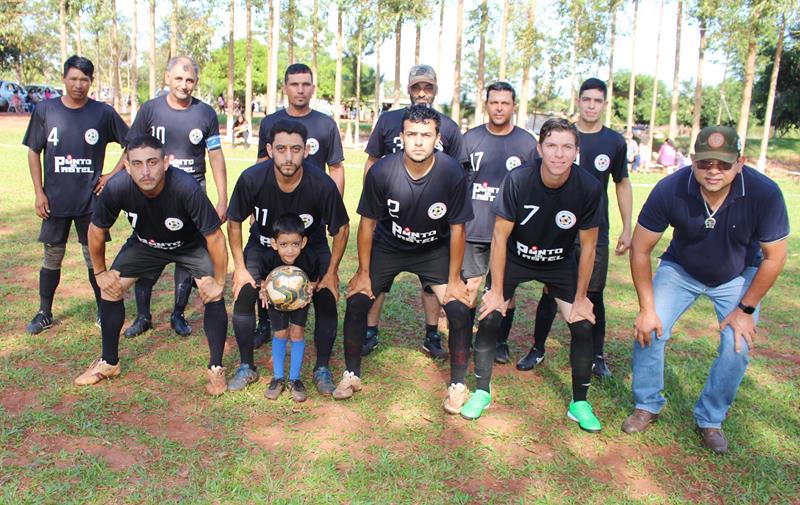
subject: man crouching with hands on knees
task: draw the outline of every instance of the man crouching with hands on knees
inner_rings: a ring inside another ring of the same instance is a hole
[[[210,350],[207,391],[210,395],[222,395],[227,387],[221,361],[227,332],[227,317],[223,297],[227,264],[227,252],[219,218],[213,206],[200,186],[191,175],[168,166],[161,141],[148,135],[133,139],[128,143],[124,164],[126,170],[111,178],[96,202],[89,230],[89,249],[97,282],[101,290],[101,312],[102,354],[73,382],[77,385],[91,385],[120,374],[118,351],[120,333],[125,317],[123,295],[139,277],[156,279],[166,264],[173,263],[186,268],[194,278],[205,306],[204,327]],[[121,210],[130,222],[133,232],[107,270],[105,256],[105,233],[115,222]]]

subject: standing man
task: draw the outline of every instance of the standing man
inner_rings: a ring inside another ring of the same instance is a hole
[[[443,407],[450,414],[458,413],[467,397],[465,383],[472,328],[469,320],[468,295],[461,274],[465,243],[464,224],[473,218],[470,201],[467,197],[467,179],[462,167],[450,156],[436,152],[435,145],[439,140],[439,114],[428,106],[416,105],[404,111],[402,138],[406,148],[379,160],[367,174],[358,208],[361,218],[358,231],[358,270],[348,284],[347,293],[348,299],[343,331],[346,371],[332,396],[339,400],[348,398],[361,389],[361,353],[366,330],[368,313],[376,294],[385,291],[399,273],[406,271],[417,275],[423,286],[429,286],[446,312],[450,330],[450,351],[451,377]]]
[[[161,142],[148,134],[130,139],[125,159],[126,172],[121,172],[108,181],[108,187],[102,192],[95,205],[89,230],[89,248],[96,278],[102,294],[102,355],[91,364],[86,371],[74,380],[75,385],[92,385],[121,373],[118,352],[120,332],[125,318],[123,295],[139,277],[156,278],[167,264],[174,262],[187,270],[196,282],[205,307],[204,326],[210,350],[206,391],[212,395],[220,395],[227,390],[222,359],[227,331],[227,316],[223,296],[227,263],[227,253],[224,236],[220,230],[221,222],[206,194],[191,176],[170,165]],[[109,268],[106,262],[105,236],[121,211],[125,214],[134,230]]]
[[[580,87],[577,105],[579,113],[577,128],[580,135],[578,165],[601,182],[603,193],[599,218],[599,232],[594,266],[588,288],[588,296],[594,307],[595,322],[592,337],[594,354],[592,369],[594,374],[602,378],[610,377],[611,373],[607,366],[604,354],[606,319],[603,293],[605,288],[608,270],[609,223],[607,190],[609,175],[613,178],[623,227],[615,248],[616,256],[623,255],[629,249],[631,240],[632,189],[627,170],[627,145],[622,135],[604,126],[601,119],[607,103],[607,88],[604,82],[595,78],[589,78]],[[545,356],[545,343],[556,314],[556,305],[554,297],[547,293],[545,289],[537,307],[534,331],[534,344],[531,351],[517,363],[518,370],[530,370],[543,361]]]
[[[365,164],[365,177],[372,165],[388,154],[403,150],[403,118],[408,109],[399,109],[381,114],[369,139],[365,150],[368,155],[368,159]],[[408,88],[409,97],[412,105],[422,105],[432,108],[438,91],[436,74],[432,67],[425,65],[416,65],[409,71]],[[428,289],[423,288],[421,294],[425,315],[426,327],[423,349],[433,357],[444,359],[447,355],[447,351],[443,349],[437,329],[441,309],[440,300]],[[452,119],[436,111],[439,121],[439,140],[434,148],[452,157],[467,169],[469,161],[459,127]],[[369,315],[367,330],[362,355],[366,356],[378,345],[378,326],[386,292],[378,292]],[[387,285],[387,292],[392,286]]]
[[[253,357],[255,321],[255,306],[258,299],[258,284],[261,280],[262,257],[270,253],[274,221],[286,213],[299,215],[305,224],[309,250],[319,258],[321,276],[313,297],[316,318],[314,334],[317,359],[314,371],[314,381],[318,391],[324,395],[330,395],[334,388],[329,363],[338,325],[336,304],[339,294],[338,268],[346,247],[349,231],[349,219],[341,196],[334,182],[315,166],[304,163],[310,149],[305,125],[292,119],[283,119],[274,123],[269,134],[270,141],[267,145],[268,159],[249,168],[242,173],[234,189],[228,214],[228,235],[234,263],[233,284],[234,307],[233,324],[242,363],[229,383],[229,390],[238,391],[259,378]],[[242,225],[251,215],[255,218],[247,244],[243,244]],[[333,250],[329,247],[325,235],[325,225],[333,239]]]
[[[721,428],[745,373],[756,334],[760,303],[779,275],[786,261],[789,226],[786,205],[778,185],[764,175],[744,164],[739,137],[733,128],[718,126],[702,128],[697,138],[691,164],[658,182],[643,206],[633,238],[630,262],[640,308],[635,323],[632,386],[635,409],[621,427],[625,433],[644,432],[658,417],[666,402],[663,395],[665,346],[679,317],[704,293],[713,303],[720,329],[718,353],[693,412],[696,425],[702,436],[702,444],[717,453],[726,453],[728,445]],[[672,239],[653,278],[651,267],[651,253],[669,225],[673,227]]]
[[[468,192],[475,216],[466,226],[467,243],[464,258],[463,276],[467,281],[472,319],[474,319],[478,290],[489,269],[490,247],[495,220],[492,205],[507,174],[519,166],[533,161],[536,156],[536,141],[529,132],[514,125],[511,121],[515,105],[515,89],[507,82],[497,82],[486,87],[486,109],[490,122],[467,131],[464,140],[471,164]],[[497,341],[496,362],[505,364],[509,361],[508,337],[515,311],[513,299],[503,319]]]
[[[578,152],[578,132],[575,126],[565,119],[549,119],[541,128],[538,150],[541,159],[514,170],[507,176],[493,205],[496,216],[493,233],[488,288],[484,295],[479,317],[481,321],[475,340],[475,372],[478,387],[461,411],[462,418],[478,419],[491,400],[490,384],[497,337],[505,314],[518,285],[532,280],[542,282],[553,297],[570,330],[570,362],[572,370],[572,398],[567,415],[585,431],[600,432],[601,425],[587,400],[592,361],[592,326],[595,318],[587,291],[594,263],[602,190],[597,180],[573,164]],[[580,255],[575,255],[576,237],[580,246]]]
[[[113,141],[125,146],[128,127],[111,106],[89,99],[88,95],[93,79],[94,64],[85,57],[71,56],[63,65],[64,95],[55,100],[41,101],[32,115],[22,143],[28,147],[28,164],[35,192],[35,209],[37,216],[43,219],[38,241],[44,244],[44,261],[39,273],[39,310],[25,329],[28,333],[37,334],[51,327],[53,323],[52,306],[56,289],[60,281],[61,268],[72,223],[75,227],[88,271],[88,278],[95,295],[98,325],[100,317],[100,292],[96,282],[89,254],[87,234],[95,196],[101,193],[108,178],[122,168],[122,157],[110,174],[102,175],[107,145]],[[44,149],[44,172],[41,154]]]
[[[169,93],[145,102],[139,111],[129,133],[130,138],[149,134],[162,142],[170,164],[192,175],[206,192],[206,171],[205,154],[207,150],[218,196],[216,210],[218,217],[224,222],[227,209],[227,191],[226,168],[220,140],[218,119],[212,107],[192,96],[198,81],[199,69],[190,57],[178,56],[169,60],[164,78],[169,87]],[[188,271],[182,268],[180,263],[176,263],[175,276],[175,304],[170,319],[170,325],[180,336],[188,336],[192,331],[183,314],[192,288],[192,278]],[[153,279],[144,277],[137,282],[135,290],[137,310],[137,318],[125,332],[125,337],[134,337],[152,328],[150,305],[153,286],[159,275]]]

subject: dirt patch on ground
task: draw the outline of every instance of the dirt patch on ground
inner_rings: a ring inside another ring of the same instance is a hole
[[[37,392],[33,390],[22,390],[15,388],[6,388],[0,392],[0,403],[5,411],[12,415],[17,415],[28,408],[38,404],[37,396]]]
[[[19,447],[16,459],[11,463],[20,466],[47,464],[49,459],[64,452],[69,453],[83,453],[100,459],[103,464],[116,471],[124,470],[136,464],[148,463],[153,457],[151,451],[145,446],[132,439],[128,439],[112,444],[86,437],[78,437],[65,435],[47,436],[34,432],[26,435]],[[74,465],[70,459],[60,457],[53,462],[58,468],[68,468]]]

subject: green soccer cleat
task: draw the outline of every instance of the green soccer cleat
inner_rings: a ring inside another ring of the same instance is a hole
[[[600,422],[594,414],[591,405],[586,401],[574,401],[570,403],[567,415],[569,419],[578,422],[580,428],[587,432],[594,433],[600,432],[602,428]]]
[[[470,399],[462,406],[460,413],[463,418],[469,420],[474,420],[478,419],[486,408],[488,408],[491,402],[491,394],[478,388],[470,397]]]

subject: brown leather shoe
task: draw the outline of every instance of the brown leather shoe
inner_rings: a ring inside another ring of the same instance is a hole
[[[635,409],[633,413],[625,420],[622,426],[622,431],[626,433],[637,433],[646,431],[650,424],[657,422],[659,415],[642,409]]]
[[[728,450],[728,443],[721,429],[715,428],[702,428],[698,427],[697,429],[700,433],[702,437],[702,445],[710,449],[717,454],[725,454]]]

